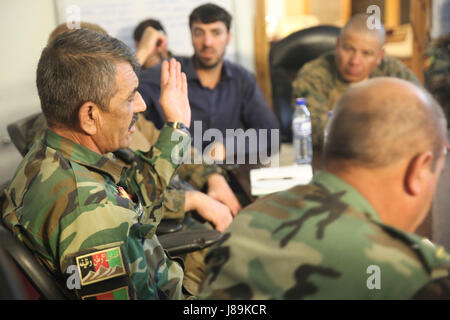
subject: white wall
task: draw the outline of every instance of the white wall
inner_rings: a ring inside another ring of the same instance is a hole
[[[40,54],[47,41],[47,37],[56,24],[54,4],[53,0],[0,0],[0,42],[2,46],[0,52],[0,153],[0,183],[10,179],[22,157],[12,144],[8,143],[9,139],[6,129],[7,124],[40,110],[39,100],[35,83],[35,74]]]
[[[0,42],[2,46],[0,53],[0,104],[1,108],[0,117],[0,139],[7,137],[6,125],[29,114],[40,110],[39,101],[35,84],[35,73],[42,48],[45,46],[49,34],[56,25],[54,5],[53,0],[1,0],[0,5]]]

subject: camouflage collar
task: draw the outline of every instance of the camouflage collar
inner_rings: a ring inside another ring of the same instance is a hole
[[[59,135],[48,129],[45,134],[43,142],[49,147],[58,151],[67,159],[78,163],[82,165],[109,175],[117,185],[125,168],[113,159],[99,154],[81,145]]]
[[[362,194],[349,184],[343,180],[336,176],[328,172],[324,171],[319,171],[313,178],[312,183],[321,185],[334,194],[344,191],[343,199],[351,199],[351,201],[345,201],[352,204],[352,207],[356,209],[362,213],[367,215],[371,220],[377,223],[382,223],[382,222],[378,214],[373,207]]]

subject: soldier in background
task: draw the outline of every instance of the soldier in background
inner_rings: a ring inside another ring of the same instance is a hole
[[[351,85],[370,78],[379,77],[394,77],[410,81],[419,85],[419,82],[412,72],[400,61],[392,57],[385,55],[383,47],[385,40],[385,31],[382,25],[377,29],[368,29],[367,24],[369,16],[364,14],[357,14],[352,17],[342,29],[337,41],[335,50],[324,54],[306,64],[300,69],[296,78],[293,82],[293,93],[295,97],[305,97],[311,116],[313,145],[316,150],[321,150],[323,145],[323,132],[327,120],[328,111],[332,109],[337,100]]]
[[[450,116],[450,35],[445,35],[431,42],[427,48],[425,54],[425,67],[424,74],[425,86],[435,98],[442,106],[448,120]],[[448,191],[450,187],[450,159],[447,159],[446,165],[439,183],[432,210],[433,218],[433,240],[442,245],[448,250],[450,250],[450,218],[449,214],[450,204],[450,199],[448,196]]]
[[[309,185],[296,187],[258,200],[242,211],[233,222],[221,245],[212,249],[206,257],[207,277],[201,288],[200,297],[216,299],[396,299],[419,298],[450,298],[450,257],[444,249],[413,233],[428,212],[447,151],[447,133],[445,117],[439,105],[423,89],[403,80],[391,78],[377,78],[353,86],[338,100],[324,151],[325,170],[316,174]]]
[[[158,141],[147,153],[139,153],[133,166],[126,169],[109,156],[110,152],[129,146],[138,112],[144,111],[146,106],[137,90],[138,80],[136,75],[139,65],[133,53],[124,43],[107,35],[85,29],[81,29],[56,37],[43,51],[38,65],[36,82],[43,112],[49,127],[41,141],[35,144],[22,161],[13,179],[5,191],[6,199],[2,208],[3,221],[34,253],[39,259],[65,287],[68,268],[74,265],[80,274],[81,287],[75,290],[76,296],[83,299],[179,299],[185,297],[182,290],[183,270],[180,264],[168,258],[154,233],[163,213],[164,192],[176,169],[183,152],[171,152],[190,145],[190,137],[186,126],[190,125],[190,110],[187,94],[186,77],[175,60],[163,63],[160,101],[168,120],[161,131]],[[172,125],[176,122],[184,124],[185,128],[177,129]]]

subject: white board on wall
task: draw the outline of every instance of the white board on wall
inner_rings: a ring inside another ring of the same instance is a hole
[[[58,23],[61,23],[73,21],[74,15],[79,15],[81,21],[89,22],[98,24],[102,27],[111,35],[123,41],[132,48],[135,49],[134,41],[132,36],[134,29],[138,23],[146,19],[151,18],[159,20],[164,27],[168,35],[168,46],[172,53],[176,55],[192,55],[193,51],[192,47],[188,21],[189,15],[194,8],[207,2],[206,0],[56,0],[57,17]],[[233,0],[217,0],[211,1],[227,10],[230,14],[234,16],[234,11]],[[236,62],[236,46],[235,41],[231,41],[230,45],[227,47],[226,58]]]

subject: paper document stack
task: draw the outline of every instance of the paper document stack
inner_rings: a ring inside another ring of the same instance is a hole
[[[296,185],[303,184],[307,184],[311,181],[313,174],[311,165],[294,165],[282,167],[254,169],[250,171],[251,192],[253,196],[258,196],[276,192],[288,189]]]

